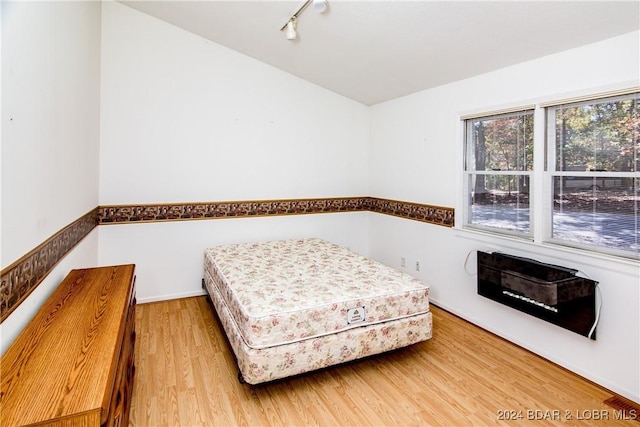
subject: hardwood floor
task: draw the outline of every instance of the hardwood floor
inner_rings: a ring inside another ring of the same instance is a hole
[[[621,413],[602,403],[611,393],[549,362],[472,325],[443,310],[433,307],[434,336],[431,340],[385,354],[289,379],[253,387],[238,383],[235,360],[213,308],[204,297],[192,298],[138,305],[136,316],[137,341],[135,350],[137,366],[130,419],[131,426],[312,426],[408,426],[443,425],[447,426],[530,425],[640,426],[635,420],[619,420]],[[634,413],[625,413],[626,418],[632,418]]]

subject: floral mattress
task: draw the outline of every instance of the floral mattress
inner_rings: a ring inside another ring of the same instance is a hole
[[[243,340],[248,347],[256,349],[278,346],[360,327],[408,317],[429,312],[429,286],[409,275],[366,258],[337,245],[316,238],[227,245],[205,250],[205,270],[231,315]]]
[[[275,380],[389,351],[430,339],[432,335],[432,318],[429,308],[429,286],[410,276],[356,254],[344,248],[319,239],[303,239],[219,246],[205,251],[204,283],[236,357],[242,381],[253,384]]]

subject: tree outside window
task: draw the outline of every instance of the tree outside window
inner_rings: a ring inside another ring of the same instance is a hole
[[[550,160],[550,172],[553,184],[553,205],[551,239],[567,244],[604,250],[638,257],[640,251],[638,207],[639,203],[638,174],[640,170],[640,112],[638,94],[549,107],[547,112],[548,122],[548,142],[556,153]]]
[[[466,172],[468,179],[468,189],[467,224],[475,227],[491,229],[498,231],[529,235],[531,231],[530,218],[530,178],[533,167],[533,110],[466,120]]]

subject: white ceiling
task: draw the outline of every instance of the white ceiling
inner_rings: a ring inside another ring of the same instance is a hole
[[[278,68],[366,105],[374,104],[539,57],[630,32],[640,28],[640,0],[626,1],[539,1],[393,1],[328,0],[329,8],[321,15],[309,6],[298,18],[298,41],[288,41],[280,29],[303,1],[241,1],[134,0],[120,2],[136,9]]]

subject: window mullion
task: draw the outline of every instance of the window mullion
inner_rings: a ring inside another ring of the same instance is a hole
[[[534,140],[533,145],[534,149],[531,197],[532,201],[531,206],[531,220],[534,242],[541,242],[550,236],[551,217],[549,213],[552,207],[551,178],[545,174],[545,145],[546,129],[545,110],[539,106],[534,109]]]

